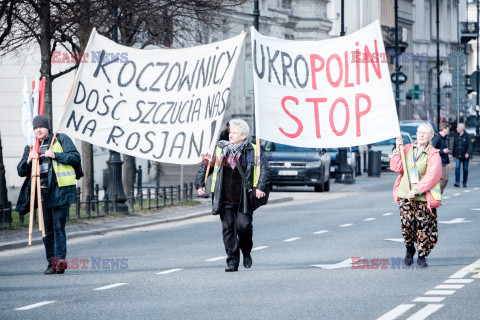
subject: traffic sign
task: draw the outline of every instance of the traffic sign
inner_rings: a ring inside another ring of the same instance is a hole
[[[397,76],[398,78],[399,84],[402,84],[406,82],[407,80],[407,75],[405,73],[401,72],[393,72],[395,73],[391,74],[391,81],[394,83],[396,83]]]
[[[409,94],[414,97],[415,100],[418,100],[422,94],[423,94],[424,90],[421,90],[418,84],[415,84],[413,90],[409,90]]]

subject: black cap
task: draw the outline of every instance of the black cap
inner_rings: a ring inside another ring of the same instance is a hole
[[[48,118],[44,115],[37,115],[33,120],[32,122],[33,126],[34,129],[38,127],[41,127],[46,128],[50,130],[49,122]]]

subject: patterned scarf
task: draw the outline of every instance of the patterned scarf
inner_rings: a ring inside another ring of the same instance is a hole
[[[246,139],[240,144],[232,144],[228,142],[228,143],[223,149],[220,158],[222,161],[227,154],[228,154],[228,162],[233,170],[236,166],[236,164],[235,160],[236,158],[240,162],[239,158],[241,154],[244,149],[249,143],[248,139]]]

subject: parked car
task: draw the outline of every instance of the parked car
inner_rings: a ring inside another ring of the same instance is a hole
[[[393,149],[395,148],[396,144],[396,138],[392,138],[390,139],[375,143],[370,145],[370,150],[381,151],[381,166],[382,170],[387,170],[390,165],[390,160],[393,153]],[[404,146],[413,142],[413,141],[409,133],[405,132],[401,132],[401,135],[404,140]]]
[[[338,163],[337,158],[338,152],[338,148],[329,148],[327,149],[331,159],[331,165],[330,170],[331,178],[335,178],[337,174],[338,170]],[[347,150],[347,163],[352,173],[352,177],[355,182],[356,170],[355,172],[357,156],[353,149],[354,148],[348,147]],[[358,151],[358,147],[356,147],[357,149]]]
[[[399,122],[400,127],[400,131],[409,133],[413,141],[416,141],[416,137],[417,127],[421,125],[422,124],[427,123],[431,124],[434,130],[434,133],[438,133],[438,130],[435,125],[432,121],[418,120],[403,120]]]
[[[314,186],[316,192],[329,191],[330,187],[329,179],[330,177],[330,165],[331,161],[326,149],[322,148],[304,148],[280,144],[271,142],[267,142],[264,149],[266,155],[269,160],[270,170],[270,180],[272,186]]]

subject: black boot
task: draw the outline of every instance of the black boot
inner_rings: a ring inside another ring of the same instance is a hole
[[[414,246],[413,244],[409,246],[408,245],[406,251],[406,255],[404,259],[404,264],[407,266],[411,266],[413,263],[413,257],[416,251]]]
[[[226,269],[225,267],[225,272],[234,272],[238,271],[238,265],[227,265]]]
[[[251,255],[246,255],[248,256],[244,256],[243,264],[245,268],[251,268],[252,264],[252,259]]]
[[[422,268],[426,268],[428,267],[428,263],[426,262],[426,258],[423,256],[419,256],[417,262],[417,267]]]
[[[61,260],[57,262],[56,267],[56,273],[59,274],[64,274],[65,270],[67,269],[68,265],[67,261],[65,259],[61,259]]]
[[[52,264],[48,264],[48,266],[46,270],[44,271],[44,275],[47,275],[56,274],[56,269],[52,269]]]

